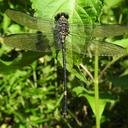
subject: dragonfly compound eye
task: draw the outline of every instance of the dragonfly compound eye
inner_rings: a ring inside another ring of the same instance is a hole
[[[58,13],[55,17],[55,21],[59,21],[57,20],[60,19],[63,15],[67,20],[69,17],[69,15],[64,12],[60,12],[62,13]]]

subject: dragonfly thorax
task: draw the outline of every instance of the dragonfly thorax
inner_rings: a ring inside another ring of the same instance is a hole
[[[66,37],[69,33],[69,29],[68,16],[66,13],[60,13],[56,15],[55,20],[55,29],[54,30],[55,38],[57,42],[64,43]]]

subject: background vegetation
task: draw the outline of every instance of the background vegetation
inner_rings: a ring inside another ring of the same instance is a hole
[[[67,65],[68,81],[68,112],[69,114],[67,120],[64,119],[60,113],[62,108],[63,86],[63,71],[61,65],[60,60],[58,66],[55,55],[51,54],[34,52],[30,51],[29,52],[17,49],[13,49],[1,44],[0,55],[0,122],[1,128],[63,128],[93,128],[95,125],[94,108],[94,95],[93,91],[94,89],[92,77],[94,72],[94,59],[95,58],[81,55],[77,56],[76,54],[76,60],[72,63],[70,58]],[[99,73],[100,79],[99,88],[100,86],[100,104],[101,124],[102,128],[128,128],[128,102],[127,104],[128,95],[127,91],[128,87],[128,61],[127,56],[123,56],[118,58],[108,57],[100,57],[100,63],[99,65],[100,69]],[[106,24],[128,24],[128,4],[127,0],[107,0],[103,1],[91,0],[79,0],[78,4],[82,6],[83,4],[86,11],[88,17],[86,22],[100,22]],[[13,8],[26,13],[33,15],[36,9],[35,15],[38,16],[43,15],[40,13],[47,14],[54,13],[54,7],[48,10],[41,11],[42,5],[46,6],[46,3],[53,4],[53,6],[55,1],[49,0],[41,0],[43,1],[37,0],[0,0],[0,31],[2,35],[25,32],[33,32],[28,28],[17,24],[9,19],[5,14],[5,10],[9,8]],[[108,38],[108,40],[114,41],[117,39],[123,44],[128,40],[124,39],[128,35],[124,35],[114,38]],[[56,3],[59,7],[63,4],[63,1]],[[77,61],[79,58],[83,58],[81,60]]]

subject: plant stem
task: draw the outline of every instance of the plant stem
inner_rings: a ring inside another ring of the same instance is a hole
[[[95,114],[96,118],[96,128],[100,128],[100,121],[99,108],[99,93],[98,80],[98,55],[95,55],[95,61],[94,74],[94,80],[95,94],[95,112],[96,116]]]

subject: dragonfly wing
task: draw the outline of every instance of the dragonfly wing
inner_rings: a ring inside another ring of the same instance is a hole
[[[112,24],[102,25],[83,24],[84,23],[74,23],[76,24],[69,23],[70,27],[71,33],[73,32],[74,34],[79,36],[82,35],[86,34],[87,35],[86,37],[90,35],[92,36],[90,37],[101,37],[114,36],[123,35],[124,33],[128,33],[128,25],[116,25]],[[54,22],[52,20],[48,20],[34,17],[32,17],[22,12],[9,9],[7,9],[5,13],[14,21],[22,25],[28,26],[29,27],[33,29],[36,29],[43,32],[48,33],[52,32],[52,31],[54,27]]]
[[[51,52],[53,49],[60,50],[61,47],[57,47],[57,43],[56,45],[54,41],[51,42],[51,41],[53,37],[52,35],[46,36],[41,33],[25,33],[21,34],[14,34],[7,36],[6,36],[2,38],[3,43],[14,48],[16,48],[24,50],[28,50],[42,52]],[[101,41],[93,40],[85,43],[81,43],[79,40],[80,43],[78,44],[76,44],[67,40],[66,43],[66,48],[73,51],[74,52],[79,54],[90,55],[95,55],[97,54],[99,56],[108,56],[123,55],[127,53],[126,49],[120,46],[114,44]]]
[[[70,28],[72,30],[70,34],[71,36],[72,47],[73,51],[77,52],[81,54],[85,54],[90,55],[90,54],[94,55],[96,54],[100,56],[112,56],[126,54],[126,49],[125,49],[122,47],[111,43],[103,42],[105,41],[94,40],[94,37],[103,37],[112,36],[123,35],[123,34],[128,32],[128,26],[126,25],[86,25],[72,24]]]
[[[3,37],[3,43],[7,45],[8,46],[15,48],[17,48],[23,50],[28,50],[42,52],[51,52],[53,47],[55,50],[55,47],[54,40],[52,43],[51,40],[48,39],[53,38],[52,35],[47,38],[47,36],[46,36],[41,33],[24,33],[22,34],[14,34],[7,36]]]
[[[125,48],[121,47],[121,46],[106,42],[101,41],[97,41],[96,40],[92,41],[90,44],[89,42],[88,48],[87,48],[89,53],[91,53],[91,55],[96,55],[97,54],[99,56],[119,56],[124,55],[128,52],[127,51]]]
[[[88,38],[97,37],[104,37],[102,38],[110,36],[111,37],[122,35],[126,33],[128,33],[128,25],[121,25],[111,24],[101,25],[91,24],[93,25],[89,24],[82,24],[78,23],[76,24],[70,24],[70,29],[72,34],[75,35],[81,36],[85,36],[86,40],[90,39]]]
[[[32,17],[22,12],[9,9],[7,9],[5,13],[14,21],[24,26],[26,26],[30,28],[35,29],[39,31],[46,32],[44,33],[48,33],[52,32],[53,24],[54,23],[47,20],[48,21],[44,21],[44,20],[40,18]]]
[[[128,25],[120,25],[109,24],[105,25],[95,25],[94,27],[93,34],[92,32],[93,37],[105,37],[112,36],[110,37],[126,34],[124,33],[128,33]]]
[[[69,48],[72,49],[73,52],[79,54],[87,55],[92,56],[96,55],[101,56],[118,56],[127,54],[127,50],[125,48],[121,47],[121,46],[106,42],[102,41],[94,40],[87,41],[83,43],[82,44],[80,39],[79,41],[79,45],[77,42],[77,44],[73,42],[71,43],[68,42],[68,44],[66,46],[68,50]],[[69,45],[70,44],[72,45]]]

